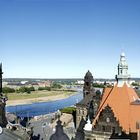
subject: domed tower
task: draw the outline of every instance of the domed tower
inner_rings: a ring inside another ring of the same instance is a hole
[[[62,124],[61,126],[62,122],[61,123],[60,118],[57,122],[56,128],[56,132],[50,137],[50,140],[70,140],[68,136],[64,133],[63,128]]]
[[[94,107],[95,109],[94,104],[96,101],[96,93],[94,92],[93,83],[93,77],[90,71],[89,71],[85,74],[84,81],[83,94],[83,98],[80,102],[76,104],[76,128],[80,127],[80,124],[82,124],[81,121],[84,120],[86,121],[87,119],[87,115],[89,115],[90,119],[94,117],[94,111],[95,113]]]
[[[128,65],[127,65],[125,53],[121,53],[120,57],[120,61],[118,65],[118,75],[116,75],[116,79],[118,84],[118,87],[122,87],[125,82],[128,86],[129,84],[130,75],[128,73]]]
[[[88,71],[85,76],[84,79],[84,84],[83,91],[83,95],[84,99],[88,94],[94,94],[93,83],[93,78],[92,74],[88,69]]]

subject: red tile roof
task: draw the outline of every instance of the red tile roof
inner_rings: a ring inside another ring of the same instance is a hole
[[[129,133],[129,131],[133,132],[137,132],[136,127],[136,122],[140,122],[140,104],[135,105],[131,103],[133,102],[139,99],[139,98],[136,93],[132,87],[128,87],[125,83],[123,86],[124,87],[118,87],[117,84],[112,88],[105,88],[105,89],[101,103],[99,109],[95,118],[93,122],[93,125],[96,125],[96,122],[98,119],[101,111],[108,105],[111,107],[117,120],[119,121],[120,125],[125,132],[128,133]]]

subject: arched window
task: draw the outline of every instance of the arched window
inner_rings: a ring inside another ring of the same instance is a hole
[[[122,70],[121,68],[121,75],[123,71]]]
[[[89,86],[89,82],[86,82],[86,86]]]
[[[112,133],[115,133],[115,127],[112,127]]]
[[[105,131],[105,126],[102,126],[102,131]]]

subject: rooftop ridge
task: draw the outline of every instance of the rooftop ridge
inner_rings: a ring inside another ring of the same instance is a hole
[[[97,117],[101,111],[101,110],[104,105],[106,101],[110,95],[114,87],[112,87],[107,96],[102,104],[99,108],[96,115]],[[94,124],[94,121],[93,122]]]

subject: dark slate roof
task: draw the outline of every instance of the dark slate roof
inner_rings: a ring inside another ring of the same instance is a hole
[[[85,76],[86,77],[93,77],[91,71],[90,73],[89,69]]]
[[[82,107],[83,106],[87,107],[85,106],[89,106],[88,105],[93,98],[94,96],[94,94],[89,94],[84,97],[86,98],[83,98],[80,102],[75,105],[77,106],[81,106]]]

